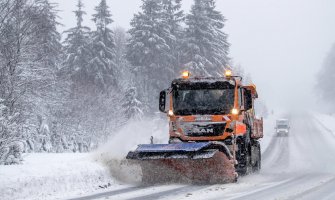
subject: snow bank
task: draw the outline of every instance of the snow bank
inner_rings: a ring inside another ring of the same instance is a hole
[[[92,154],[56,154],[47,153],[43,154],[24,154],[24,161],[22,165],[14,165],[0,166],[0,200],[13,199],[62,199],[86,193],[98,192],[101,185],[115,184],[107,170],[100,164],[93,160]]]
[[[139,168],[136,164],[125,159],[128,152],[132,150],[135,150],[138,144],[149,144],[151,141],[151,135],[153,138],[153,143],[168,143],[168,123],[166,119],[155,118],[153,119],[146,119],[139,121],[135,121],[130,123],[121,129],[110,138],[107,143],[100,148],[95,154],[95,158],[103,163],[109,168],[110,172],[114,177],[120,181],[130,183],[137,183],[140,181],[141,173]]]

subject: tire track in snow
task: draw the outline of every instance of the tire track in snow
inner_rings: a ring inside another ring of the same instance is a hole
[[[250,192],[242,192],[242,195],[238,195],[238,194],[230,198],[228,197],[224,199],[235,200],[242,200],[246,199],[250,200],[269,199],[281,199],[286,196],[288,195],[286,194],[290,192],[294,193],[294,188],[301,184],[305,184],[310,182],[312,183],[318,180],[320,180],[320,176],[318,175],[313,175],[308,176],[304,175],[300,175],[300,176],[292,178],[291,180],[287,181],[281,183],[263,187],[264,188],[257,189]],[[282,198],[278,198],[281,197],[282,195]]]
[[[148,188],[149,187],[129,187],[121,189],[118,190],[114,190],[106,192],[96,194],[82,197],[76,198],[72,198],[68,200],[89,200],[96,199],[104,197],[108,197],[118,195],[120,194],[132,192]]]
[[[154,200],[168,197],[173,196],[185,194],[186,195],[191,192],[200,190],[211,186],[184,186],[182,187],[173,189],[147,195],[141,196],[136,197],[127,199],[128,200]]]
[[[335,199],[335,194],[334,190],[335,186],[335,177],[333,177],[326,181],[320,184],[302,191],[294,195],[287,198],[287,200],[302,199],[306,200],[309,199],[313,200],[316,199],[327,199],[331,200]]]
[[[288,136],[284,137],[280,137],[279,141],[277,143],[278,149],[279,147],[279,152],[277,155],[276,159],[271,163],[270,167],[274,170],[279,168],[284,169],[289,165],[289,159],[290,152],[289,140]]]
[[[299,131],[292,136],[290,143],[293,148],[292,152],[294,155],[291,160],[293,165],[291,166],[297,168],[294,170],[303,170],[308,171],[312,173],[323,172],[331,173],[335,173],[334,167],[335,159],[332,152],[334,152],[335,150],[333,143],[333,139],[330,134],[319,129],[323,127],[318,127],[317,121],[314,119],[315,117],[307,114],[307,115],[299,117],[296,121],[299,126]]]
[[[273,147],[274,147],[276,143],[276,139],[275,141],[276,137],[274,136],[273,136],[269,144],[262,154],[262,157],[265,159],[267,159],[269,156],[273,151]]]
[[[284,169],[288,166],[289,162],[289,137],[278,137],[274,136],[271,141],[270,144],[266,150],[263,155],[263,160],[262,164],[263,166],[262,170],[267,171],[271,170],[270,171],[272,172],[274,168],[279,169],[279,168]]]
[[[152,193],[149,193],[153,191],[145,191],[143,190],[149,189],[153,189],[153,190],[161,187],[162,186],[158,186],[136,187],[132,187],[100,193],[88,196],[76,198],[68,199],[71,200],[85,200],[102,199],[106,198],[110,199],[114,199],[121,200],[119,199],[136,200],[154,200],[171,196],[180,195],[184,194],[183,193],[187,194],[191,192],[199,190],[210,186],[196,186],[188,185],[186,186],[179,186],[176,188],[166,190]],[[135,194],[134,193],[134,197],[130,197],[132,192],[133,193],[138,191],[139,195]],[[142,189],[143,191],[141,192],[145,194],[140,194]],[[166,186],[165,184],[163,187]]]

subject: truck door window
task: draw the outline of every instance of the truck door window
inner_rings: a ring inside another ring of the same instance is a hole
[[[242,88],[239,88],[238,92],[239,90],[239,106],[242,107],[243,105],[243,101]]]

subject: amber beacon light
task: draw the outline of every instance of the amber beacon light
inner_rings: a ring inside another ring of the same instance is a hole
[[[232,71],[230,70],[226,70],[225,72],[225,76],[228,78],[232,76]]]
[[[190,72],[188,71],[183,71],[182,74],[182,78],[184,79],[188,79],[190,76]]]

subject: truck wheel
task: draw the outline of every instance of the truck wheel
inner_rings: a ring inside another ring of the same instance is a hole
[[[251,149],[250,144],[246,138],[244,137],[242,137],[238,139],[237,144],[238,145],[237,158],[238,163],[236,167],[236,171],[237,171],[239,175],[246,175],[252,172],[251,157]]]
[[[255,172],[259,172],[261,168],[261,150],[259,142],[258,141],[256,142],[257,148],[257,160],[255,164],[252,168],[252,171]]]

